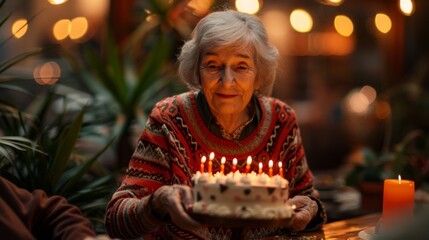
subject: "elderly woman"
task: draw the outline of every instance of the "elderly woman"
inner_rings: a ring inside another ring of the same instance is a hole
[[[200,225],[187,214],[186,208],[192,204],[191,177],[198,170],[201,156],[214,151],[217,156],[225,156],[229,159],[238,158],[237,170],[244,171],[247,156],[251,155],[256,162],[266,162],[270,159],[278,159],[284,163],[284,173],[290,184],[290,199],[288,204],[295,204],[297,208],[288,230],[297,231],[319,228],[326,219],[325,212],[313,186],[313,177],[307,163],[294,111],[286,104],[277,99],[268,97],[271,91],[276,74],[278,52],[268,41],[266,32],[261,22],[254,16],[229,10],[211,13],[199,22],[192,33],[192,38],[183,45],[179,58],[179,77],[190,86],[191,91],[165,99],[156,104],[140,137],[137,148],[130,161],[126,175],[107,207],[105,222],[107,231],[111,237],[127,238],[146,237],[176,239],[225,239],[231,236],[231,230]],[[249,230],[247,238],[274,236],[284,229],[264,228]],[[220,163],[216,160],[213,164],[213,170],[218,172]],[[225,166],[227,172],[232,164],[227,162]],[[256,172],[258,167],[255,163],[251,169]]]

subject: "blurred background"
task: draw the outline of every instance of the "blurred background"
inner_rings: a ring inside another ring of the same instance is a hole
[[[258,15],[266,27],[271,41],[280,51],[280,63],[273,95],[291,105],[297,112],[308,161],[316,177],[316,184],[326,205],[330,221],[381,210],[382,179],[401,177],[416,181],[416,202],[428,202],[429,162],[429,68],[427,14],[429,10],[429,2],[425,0],[137,0],[1,0],[0,15],[0,131],[1,173],[23,187],[48,189],[50,193],[62,194],[81,205],[89,202],[64,190],[73,191],[83,186],[81,181],[93,182],[99,180],[100,185],[89,187],[90,191],[101,189],[99,206],[86,205],[87,215],[92,216],[95,222],[102,215],[104,200],[117,186],[111,182],[119,178],[127,165],[138,136],[154,103],[164,97],[186,91],[175,75],[177,54],[184,40],[188,39],[195,24],[210,11],[233,9]],[[61,174],[34,182],[35,177],[57,171]],[[59,155],[64,157],[62,165],[54,164]],[[70,127],[78,133],[74,136],[68,136]],[[73,177],[75,187],[65,184]],[[51,184],[53,178],[58,185]]]

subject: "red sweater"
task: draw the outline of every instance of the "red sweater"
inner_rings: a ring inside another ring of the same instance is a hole
[[[56,196],[48,197],[42,190],[36,190],[31,193],[24,189],[19,188],[4,178],[0,177],[0,238],[5,240],[9,239],[13,240],[22,239],[46,239],[79,240],[89,237],[96,237],[89,220],[82,216],[80,211],[76,206],[69,204],[62,196]]]
[[[160,223],[147,214],[145,205],[149,195],[163,185],[182,184],[191,186],[191,178],[194,173],[199,170],[201,156],[208,156],[210,152],[214,152],[216,157],[213,162],[213,172],[220,171],[220,158],[224,155],[227,159],[238,158],[237,170],[244,171],[246,164],[246,158],[250,155],[253,159],[251,171],[258,171],[258,163],[262,162],[264,166],[264,172],[268,172],[268,160],[282,161],[285,178],[289,180],[290,196],[301,195],[307,195],[317,200],[318,195],[313,186],[313,175],[308,167],[294,111],[288,105],[274,98],[258,97],[258,101],[261,111],[261,118],[257,127],[249,136],[240,140],[227,140],[215,135],[205,126],[198,110],[196,92],[188,92],[183,94],[165,99],[156,104],[142,133],[121,185],[113,196],[107,207],[105,221],[107,230],[111,237],[128,238],[135,238],[143,236],[147,238],[157,238],[180,239],[186,238],[203,239],[221,238],[230,235],[230,230],[209,228],[203,229],[197,232],[190,232],[180,229],[170,222]],[[255,231],[249,235],[267,236],[273,235],[276,229],[264,229]],[[320,203],[320,218],[316,225],[324,222],[327,218]],[[225,172],[230,172],[232,162],[226,162],[225,167]]]

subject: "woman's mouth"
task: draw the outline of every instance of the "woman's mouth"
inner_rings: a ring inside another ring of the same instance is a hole
[[[233,98],[237,96],[237,94],[228,94],[216,93],[216,95],[222,98]]]

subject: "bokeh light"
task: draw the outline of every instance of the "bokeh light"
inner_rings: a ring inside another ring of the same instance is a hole
[[[366,85],[360,89],[360,93],[364,95],[366,98],[368,102],[368,104],[371,104],[376,100],[377,94],[376,90],[373,87]]]
[[[348,37],[352,34],[354,30],[354,26],[352,20],[348,17],[344,15],[337,15],[334,20],[334,26],[336,30],[339,34],[343,36]]]
[[[73,19],[72,19],[70,23],[71,25],[69,35],[71,39],[78,39],[84,36],[86,33],[88,29],[88,22],[86,18],[84,17],[77,17]]]
[[[13,36],[18,39],[24,36],[28,29],[28,22],[27,20],[22,18],[23,19],[17,19],[12,25],[11,31]]]
[[[258,12],[260,8],[260,4],[258,0],[236,0],[235,3],[235,5],[238,11],[251,14],[254,14]]]
[[[382,33],[386,34],[387,33],[391,30],[392,24],[391,20],[389,16],[383,13],[377,13],[375,17],[375,25],[378,30]]]
[[[290,21],[293,29],[299,32],[305,33],[311,31],[311,30],[313,26],[313,20],[311,16],[308,12],[303,9],[297,9],[293,10],[290,16]]]
[[[59,79],[61,75],[61,69],[59,65],[55,62],[54,61],[50,61],[42,64],[40,64],[35,68],[33,72],[33,76],[36,82],[41,85],[51,85],[57,82]]]
[[[214,0],[190,0],[187,5],[188,7],[188,8],[192,9],[192,13],[197,16],[202,16],[207,14],[212,6],[214,2]]]
[[[53,5],[59,5],[64,3],[68,1],[69,0],[48,0],[49,3]]]
[[[69,35],[70,29],[70,20],[68,19],[61,19],[54,24],[53,30],[53,34],[56,40],[64,40]]]
[[[88,20],[84,17],[77,17],[71,20],[67,19],[62,19],[58,21],[54,24],[53,31],[54,38],[60,41],[65,39],[68,37],[73,40],[76,40],[83,37],[87,32],[88,30]]]
[[[414,4],[412,0],[400,0],[399,3],[399,7],[401,11],[404,15],[409,16],[413,14],[414,10]]]

